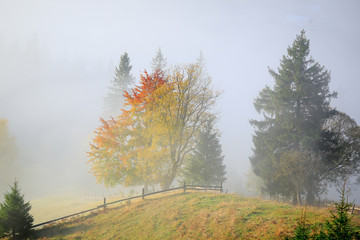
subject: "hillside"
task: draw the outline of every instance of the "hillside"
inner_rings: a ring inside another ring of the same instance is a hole
[[[154,199],[147,199],[129,204],[120,205],[107,209],[105,214],[102,210],[85,216],[75,218],[69,221],[48,226],[35,232],[35,239],[280,239],[284,234],[292,231],[303,208],[251,198],[244,198],[237,195],[229,195],[214,193],[178,193]],[[307,215],[310,223],[322,222],[324,218],[330,216],[327,209],[307,208]],[[360,225],[360,219],[357,215],[353,221]]]

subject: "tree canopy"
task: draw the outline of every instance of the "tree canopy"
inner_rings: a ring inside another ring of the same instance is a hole
[[[331,99],[336,98],[337,93],[329,91],[330,72],[309,56],[310,50],[310,43],[303,30],[296,38],[292,45],[287,48],[287,55],[283,56],[277,72],[272,69],[268,70],[275,81],[274,88],[266,86],[255,100],[254,105],[257,111],[263,114],[263,119],[249,121],[255,129],[253,137],[253,155],[250,159],[255,174],[263,179],[270,194],[277,194],[294,197],[294,202],[301,201],[301,195],[306,195],[307,202],[311,204],[315,196],[320,194],[325,189],[326,183],[335,181],[346,175],[359,172],[359,128],[355,122],[344,113],[338,111],[330,106]]]
[[[226,180],[225,173],[226,175],[225,166],[223,162],[224,156],[222,153],[222,148],[220,143],[218,134],[214,128],[214,120],[209,120],[204,126],[200,132],[196,142],[196,145],[194,150],[191,154],[185,168],[185,181],[189,183],[196,183],[208,185],[212,185],[219,184]]]
[[[105,98],[104,107],[104,111],[106,115],[112,116],[116,116],[120,114],[122,109],[124,105],[124,91],[129,91],[130,87],[134,82],[134,78],[131,73],[132,67],[130,63],[130,59],[126,51],[120,58],[119,65],[115,69],[114,78],[111,82],[111,87],[110,85],[108,94]]]
[[[120,183],[127,185],[160,184],[162,188],[168,188],[171,184],[186,160],[189,154],[193,150],[195,143],[195,138],[203,125],[213,115],[212,110],[219,93],[212,89],[210,78],[200,78],[200,70],[197,65],[187,65],[174,67],[167,76],[161,70],[149,75],[146,71],[141,76],[140,85],[125,94],[125,102],[126,108],[120,116],[106,121],[102,119],[102,124],[97,130],[89,152],[91,171],[99,181],[109,185],[114,185]]]
[[[160,71],[165,71],[165,70],[167,66],[167,61],[164,57],[162,53],[161,48],[159,48],[157,52],[155,57],[152,59],[151,68],[153,72]]]

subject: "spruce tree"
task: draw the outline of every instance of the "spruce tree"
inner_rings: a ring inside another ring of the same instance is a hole
[[[28,236],[31,232],[32,225],[33,221],[33,217],[30,214],[31,206],[29,202],[25,203],[24,200],[24,196],[20,192],[17,181],[15,181],[13,186],[11,187],[11,191],[4,195],[5,200],[4,203],[0,204],[0,235],[11,235],[14,240],[18,236],[22,238]]]
[[[120,58],[119,65],[115,69],[114,78],[111,82],[111,87],[110,85],[108,94],[105,98],[104,107],[104,114],[111,116],[118,116],[121,112],[121,110],[124,106],[124,91],[129,91],[130,87],[134,82],[134,78],[131,73],[132,67],[130,64],[130,59],[126,51]]]
[[[226,180],[225,173],[226,175],[225,166],[223,162],[224,158],[221,145],[219,141],[218,133],[214,129],[214,120],[209,120],[205,125],[204,129],[200,133],[196,147],[188,162],[187,166],[185,168],[185,181],[190,182],[208,185],[219,184]]]
[[[327,233],[328,239],[334,239],[349,240],[353,239],[356,233],[356,229],[351,225],[352,216],[347,213],[351,210],[352,204],[347,201],[346,194],[346,179],[342,188],[342,189],[338,191],[340,195],[340,201],[335,204],[336,211],[330,211],[331,215],[331,221],[327,220],[326,219],[325,226]]]
[[[153,73],[157,71],[164,71],[166,70],[167,62],[163,55],[161,51],[161,48],[159,48],[157,52],[155,57],[152,59],[151,68]]]
[[[330,106],[330,102],[338,93],[329,91],[330,72],[310,57],[310,42],[303,31],[296,38],[292,45],[287,48],[287,55],[283,56],[277,72],[272,69],[268,70],[275,81],[274,88],[266,86],[255,100],[254,105],[257,111],[265,116],[261,121],[254,120],[250,122],[255,129],[253,137],[254,149],[250,160],[255,174],[263,179],[270,194],[293,197],[294,203],[299,201],[304,193],[308,204],[312,204],[316,195],[320,193],[328,181],[336,181],[343,174],[349,174],[359,171],[359,153],[358,149],[359,141],[358,126],[346,114],[339,112]],[[342,121],[347,123],[337,130],[332,127]],[[294,171],[297,175],[289,174],[288,168]]]

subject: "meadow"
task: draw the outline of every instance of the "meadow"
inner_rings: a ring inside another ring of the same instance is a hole
[[[105,212],[101,209],[92,213],[49,225],[35,231],[33,239],[282,239],[287,235],[291,235],[304,208],[293,206],[289,204],[263,200],[255,198],[247,198],[232,194],[207,193],[191,192],[183,193],[179,192],[150,198],[120,204],[107,208]],[[330,218],[329,209],[323,208],[307,207],[306,211],[308,223],[320,227],[323,223],[325,218]],[[360,226],[360,215],[355,215],[352,220],[355,225]],[[78,204],[73,204],[74,209]]]

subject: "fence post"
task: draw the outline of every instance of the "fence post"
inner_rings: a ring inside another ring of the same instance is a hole
[[[104,196],[104,207],[103,208],[105,212],[106,206],[106,198]]]
[[[183,190],[185,194],[186,191],[186,185],[184,181],[183,186]]]
[[[142,188],[142,198],[144,201],[144,188]]]

